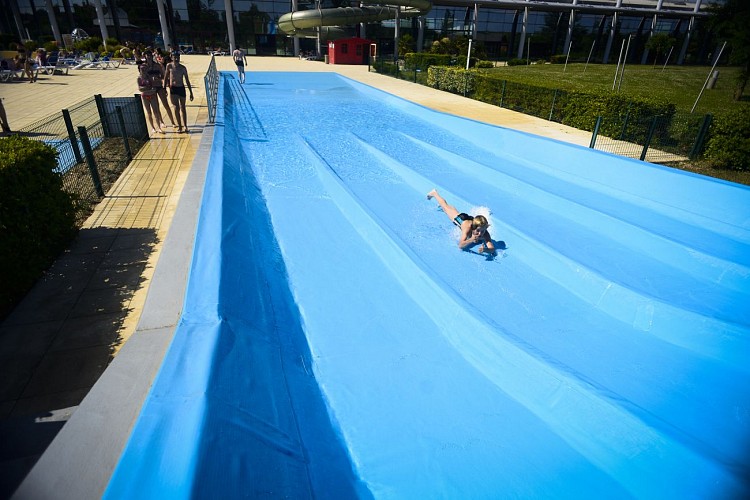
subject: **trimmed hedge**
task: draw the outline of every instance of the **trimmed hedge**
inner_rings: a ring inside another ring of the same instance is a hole
[[[741,171],[750,171],[750,107],[743,107],[715,120],[711,130],[704,156],[713,167]]]
[[[460,67],[430,66],[428,72],[428,85],[437,89],[459,94],[474,94],[475,80],[478,74],[477,70],[470,69],[466,70]]]
[[[44,143],[17,136],[0,139],[0,284],[0,316],[4,315],[43,273],[71,240],[76,230],[74,201],[69,193],[63,191],[62,178],[52,170],[56,167],[56,151]]]
[[[431,66],[449,66],[455,63],[456,56],[445,54],[417,53],[407,53],[404,57],[405,63],[407,67],[425,70]]]
[[[471,69],[467,71],[457,67],[430,67],[428,74],[428,85],[438,89],[460,94],[471,95],[474,99],[564,124],[578,129],[592,131],[599,116],[603,117],[600,133],[608,136],[617,137],[621,132],[622,125],[626,120],[630,125],[641,124],[641,128],[648,129],[648,119],[658,115],[669,123],[675,112],[675,106],[665,101],[645,98],[637,99],[616,94],[600,93],[569,92],[546,87],[535,86],[499,79]]]
[[[433,66],[456,66],[462,68],[466,68],[466,55],[461,55],[422,53],[406,53],[404,59],[406,68],[425,70]],[[470,58],[470,67],[474,67],[484,62],[474,57]],[[495,67],[491,62],[487,61],[488,67]]]

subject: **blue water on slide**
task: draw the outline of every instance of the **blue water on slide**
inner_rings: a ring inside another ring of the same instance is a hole
[[[329,498],[480,498],[484,497],[667,498],[749,497],[750,485],[750,192],[748,188],[435,112],[331,73],[250,73],[244,86],[228,73],[222,74],[218,116],[182,321],[106,492],[110,498],[175,496]],[[501,249],[495,258],[457,249],[457,230],[426,193],[434,187],[461,212],[482,206],[491,208],[491,234]]]

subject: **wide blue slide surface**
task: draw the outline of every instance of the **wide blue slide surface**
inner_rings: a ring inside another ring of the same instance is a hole
[[[750,496],[750,195],[749,188],[435,112],[332,73],[250,73],[244,86],[224,72],[220,86],[216,128],[181,323],[106,492],[109,498],[147,497],[436,498],[559,497],[592,498],[738,498]],[[434,188],[460,211],[471,213],[488,206],[497,256],[457,249],[458,230],[426,193]]]

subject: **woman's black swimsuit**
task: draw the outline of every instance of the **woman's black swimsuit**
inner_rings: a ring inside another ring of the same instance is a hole
[[[465,213],[459,213],[453,220],[454,224],[455,224],[460,227],[463,221],[471,221],[475,218]]]

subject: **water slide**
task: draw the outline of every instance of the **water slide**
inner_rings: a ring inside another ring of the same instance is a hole
[[[334,38],[337,30],[332,27],[375,22],[396,18],[399,11],[401,18],[425,15],[431,10],[432,4],[429,0],[388,0],[388,5],[319,9],[291,12],[281,16],[278,22],[278,28],[287,35],[303,37],[318,37],[318,32],[314,28],[322,27],[328,29],[321,32],[321,37]],[[363,0],[363,3],[382,3],[372,0]]]
[[[188,289],[180,324],[104,498],[271,497],[288,498],[750,498],[750,216],[750,188],[437,113],[330,73],[253,73],[242,86],[228,73],[221,81],[211,165],[207,171]],[[452,223],[425,194],[434,186],[463,212],[482,205],[492,208],[491,234],[502,249],[495,258],[458,250]]]

